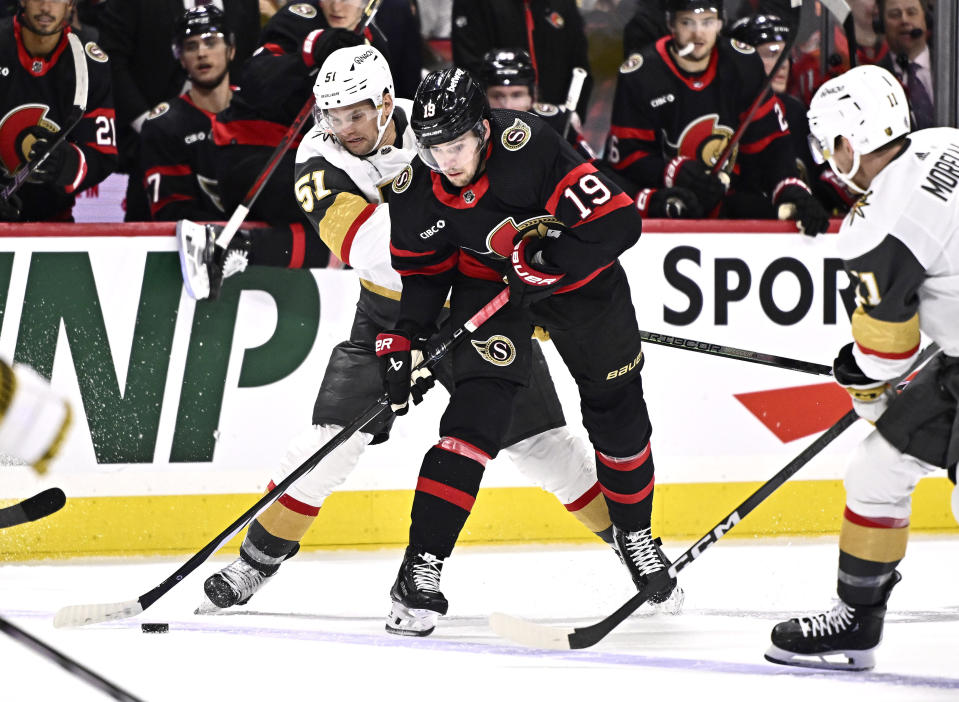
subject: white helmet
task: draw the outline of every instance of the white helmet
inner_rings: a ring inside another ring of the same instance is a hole
[[[384,104],[383,95],[385,91],[394,96],[394,86],[390,69],[384,56],[374,47],[366,45],[337,49],[324,61],[317,75],[313,90],[315,98],[314,117],[321,126],[331,133],[328,110],[345,107],[371,100],[379,119]],[[378,121],[378,139],[372,150],[376,149],[382,141],[386,129],[392,116],[392,107],[382,124]]]
[[[876,65],[863,65],[854,68],[824,83],[817,91],[812,100],[807,114],[810,130],[809,144],[815,160],[819,163],[828,162],[833,171],[849,186],[859,193],[864,191],[851,181],[859,168],[861,155],[870,153],[910,132],[910,111],[902,86],[890,72]],[[850,142],[854,152],[854,160],[849,172],[843,173],[834,160],[835,141],[841,135]]]

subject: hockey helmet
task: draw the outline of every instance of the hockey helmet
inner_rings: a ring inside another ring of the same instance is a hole
[[[529,86],[531,94],[537,78],[529,53],[524,50],[518,50],[499,49],[487,52],[483,57],[480,72],[480,77],[485,86]]]
[[[788,43],[791,33],[790,27],[777,15],[767,14],[756,14],[741,18],[730,27],[729,34],[730,38],[755,47],[765,44],[776,42]]]
[[[216,5],[215,4],[200,5],[188,10],[177,18],[174,28],[174,41],[172,45],[173,56],[177,59],[181,58],[183,43],[189,37],[203,37],[222,36],[227,45],[234,45],[234,37],[227,27],[224,13]]]
[[[676,12],[683,11],[690,11],[697,12],[712,11],[716,12],[720,20],[725,21],[725,17],[724,4],[723,0],[665,0],[666,21],[671,23]]]
[[[331,110],[371,101],[378,123],[378,138],[373,150],[379,147],[392,115],[392,109],[385,120],[381,119],[385,92],[394,95],[393,78],[387,61],[379,50],[369,45],[361,45],[339,49],[330,54],[320,67],[313,89],[315,99],[314,118],[318,124],[332,134],[336,135],[336,129],[332,119]]]
[[[858,171],[861,155],[872,152],[910,132],[910,116],[908,104],[902,86],[892,74],[877,65],[861,65],[825,82],[814,95],[807,114],[810,130],[809,143],[814,159],[819,163],[828,162],[833,171],[848,185],[858,192],[863,191],[851,182],[852,176]],[[835,142],[840,135],[850,142],[854,152],[853,165],[847,173],[841,172],[834,159]]]

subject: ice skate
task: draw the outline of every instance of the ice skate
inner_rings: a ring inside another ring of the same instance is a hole
[[[266,576],[248,563],[242,558],[237,558],[234,562],[211,576],[204,582],[204,591],[206,598],[196,610],[195,614],[204,614],[216,612],[237,605],[245,605],[271,576]]]
[[[443,560],[429,553],[417,553],[411,545],[407,549],[396,580],[391,589],[392,607],[386,623],[386,630],[393,634],[409,636],[428,636],[434,629],[439,615],[446,615],[448,608],[448,601],[439,589]]]
[[[629,572],[637,590],[642,590],[648,585],[652,576],[666,569],[671,563],[662,551],[660,539],[652,539],[650,527],[632,532],[625,532],[613,526],[614,548]],[[648,604],[656,611],[672,614],[678,614],[682,608],[684,600],[684,592],[675,579],[670,579],[668,587],[657,592],[649,597]]]
[[[216,239],[225,227],[211,224],[202,225],[188,220],[180,220],[177,224],[176,233],[183,281],[189,295],[197,300],[217,298],[224,279],[246,270],[248,263],[249,241],[249,233],[242,230],[236,233],[225,252],[216,246]]]

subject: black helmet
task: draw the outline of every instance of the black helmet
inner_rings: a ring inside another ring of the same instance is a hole
[[[460,68],[451,68],[430,73],[422,80],[415,94],[410,123],[419,144],[425,147],[433,146],[451,141],[473,129],[481,128],[481,121],[491,116],[489,105],[484,91],[468,72]],[[477,133],[483,138],[485,130]]]
[[[711,10],[717,12],[718,16],[720,20],[725,20],[724,8],[724,4],[723,0],[665,0],[665,6],[667,21],[672,21],[674,13],[680,11],[706,11]]]
[[[483,57],[480,72],[480,77],[486,87],[493,86],[510,86],[514,85],[529,86],[531,93],[536,80],[536,74],[529,53],[524,50],[515,50],[499,49],[487,52]]]
[[[202,36],[206,34],[222,34],[226,43],[232,46],[234,42],[232,33],[227,29],[224,12],[216,6],[211,4],[197,6],[186,11],[176,20],[174,28],[174,42],[172,47],[173,53],[176,58],[180,57],[183,43],[186,38],[193,36]]]
[[[729,37],[754,47],[773,42],[788,42],[791,34],[790,28],[779,16],[768,14],[758,14],[741,18],[732,25],[729,31]]]

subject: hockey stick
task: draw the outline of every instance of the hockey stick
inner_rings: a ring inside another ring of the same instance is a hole
[[[639,591],[613,613],[598,623],[578,628],[563,628],[544,625],[501,613],[492,613],[489,626],[500,636],[531,647],[562,650],[587,648],[598,643],[653,595],[665,588],[670,579],[675,579],[678,573],[701,555],[710,546],[719,540],[858,419],[855,410],[850,410],[811,444],[738,506],[671,564],[669,568],[652,575],[647,587]],[[921,352],[909,370],[890,383],[894,388],[940,350],[934,342]]]
[[[65,493],[59,488],[50,488],[16,504],[0,509],[0,529],[18,525],[46,517],[60,510],[66,503]]]
[[[850,68],[857,66],[857,55],[858,47],[855,35],[855,27],[851,9],[846,0],[820,0],[821,4],[824,5],[842,27],[847,41],[849,54]]]
[[[288,490],[292,484],[312,470],[317,464],[356,432],[388,410],[390,403],[385,393],[371,404],[358,416],[271,490],[262,496],[258,501],[165,580],[135,600],[103,604],[73,605],[61,608],[54,616],[54,627],[73,627],[136,616],[145,610],[197,568]],[[467,335],[473,332],[506,304],[509,298],[509,289],[506,288],[451,334],[449,338],[429,351],[422,365],[432,368],[456,345]]]
[[[798,31],[802,0],[790,0],[794,13],[794,28],[786,44],[765,79],[759,92],[736,130],[711,168],[711,173],[716,175],[721,172],[742,139],[746,130],[751,123],[756,113],[770,91],[772,82],[776,74],[790,53],[798,37]]]
[[[588,74],[586,70],[580,67],[574,67],[572,71],[571,79],[565,103],[565,108],[567,112],[565,122],[562,133],[562,137],[566,139],[572,123],[573,115],[579,100],[586,79]]]
[[[640,330],[641,338],[645,342],[734,359],[746,361],[779,368],[820,375],[832,376],[832,368],[826,365],[769,354],[675,336],[659,334]]]
[[[59,132],[50,147],[40,158],[22,165],[13,175],[11,182],[0,191],[0,199],[7,201],[21,188],[23,184],[46,160],[50,154],[62,144],[83,118],[86,110],[88,95],[88,70],[82,44],[79,38],[70,31],[67,36],[73,58],[75,71],[75,91],[73,101],[73,106],[65,126]]]
[[[227,223],[216,239],[216,246],[225,250],[249,213],[250,209],[262,191],[265,185],[312,113],[315,98],[311,91],[310,96],[298,113],[259,174],[251,186],[243,200],[232,213]],[[355,29],[356,34],[361,35],[378,10],[381,0],[369,0]]]
[[[18,642],[42,656],[52,661],[71,674],[79,678],[112,698],[121,702],[142,702],[141,698],[136,697],[63,653],[16,626],[0,616],[0,630]]]

